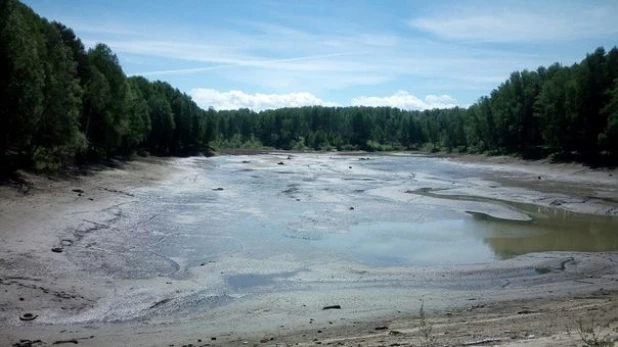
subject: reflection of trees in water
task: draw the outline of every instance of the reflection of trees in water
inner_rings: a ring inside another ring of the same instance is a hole
[[[533,252],[554,251],[609,251],[618,250],[618,235],[615,231],[618,225],[618,219],[611,217],[581,214],[557,208],[514,203],[513,206],[529,214],[534,219],[530,223],[511,223],[499,221],[487,221],[482,223],[492,224],[492,232],[482,235],[485,243],[502,259]]]
[[[530,216],[532,220],[528,222],[503,220],[481,213],[471,213],[477,222],[473,229],[476,234],[485,241],[500,258],[504,259],[527,253],[549,251],[609,251],[618,250],[618,233],[614,230],[618,229],[618,218],[609,216],[600,216],[573,212],[558,207],[529,204],[475,196],[436,194],[432,188],[422,188],[415,191],[406,191],[412,194],[450,200],[485,202],[503,205],[520,211]],[[556,199],[552,204],[559,206],[569,202]]]

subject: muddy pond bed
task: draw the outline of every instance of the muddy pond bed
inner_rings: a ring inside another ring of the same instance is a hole
[[[562,177],[559,170],[464,162],[449,159],[406,154],[271,153],[267,154],[175,159],[161,164],[167,174],[157,178],[156,165],[144,163],[141,171],[114,170],[53,191],[3,205],[3,229],[23,231],[6,236],[0,278],[7,289],[7,298],[25,298],[18,302],[7,301],[0,317],[0,333],[38,332],[45,326],[99,326],[112,332],[122,324],[137,324],[157,335],[177,326],[183,330],[213,334],[247,334],[304,329],[309,325],[343,326],[351,320],[360,322],[417,314],[422,304],[431,312],[443,312],[459,307],[526,298],[556,297],[599,290],[618,290],[617,252],[618,248],[618,205],[614,200],[618,184],[589,177],[585,181],[572,174]],[[30,326],[19,320],[25,309],[37,317]],[[25,225],[19,215],[25,213],[29,222]],[[148,178],[149,185],[133,183]],[[336,310],[321,310],[330,306],[342,307]],[[24,244],[26,237],[37,242]]]

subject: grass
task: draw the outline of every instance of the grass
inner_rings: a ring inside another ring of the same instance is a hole
[[[438,342],[438,336],[434,333],[433,324],[429,323],[426,316],[424,309],[424,301],[419,309],[420,322],[419,331],[421,336],[422,342],[424,347],[430,347],[437,346]]]
[[[593,317],[587,322],[580,318],[577,321],[577,325],[573,333],[569,327],[567,327],[567,332],[573,340],[573,336],[580,341],[574,343],[577,347],[580,342],[582,347],[611,347],[616,346],[617,339],[612,333],[618,332],[618,328],[613,330],[608,327],[603,327],[596,324]]]

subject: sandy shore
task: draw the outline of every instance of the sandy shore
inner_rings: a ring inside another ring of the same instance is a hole
[[[44,346],[61,343],[91,346],[323,345],[366,346],[447,345],[467,345],[485,340],[494,345],[562,346],[578,340],[576,321],[591,322],[609,332],[616,328],[618,288],[617,253],[539,253],[485,266],[431,270],[404,267],[386,270],[360,266],[350,267],[349,263],[332,260],[327,267],[307,265],[308,273],[290,275],[309,282],[314,289],[311,295],[304,289],[265,293],[237,302],[231,294],[223,293],[215,298],[230,302],[211,310],[168,319],[163,310],[154,318],[140,318],[140,311],[124,312],[126,318],[110,315],[121,296],[129,303],[143,300],[143,307],[150,309],[167,308],[165,298],[175,294],[189,299],[200,288],[221,280],[218,272],[245,266],[253,261],[239,257],[195,267],[176,262],[189,270],[186,279],[161,276],[125,280],[122,276],[77,264],[67,255],[82,252],[105,255],[110,249],[82,242],[82,238],[94,233],[124,232],[118,227],[139,230],[140,219],[128,205],[139,207],[142,189],[165,190],[167,186],[182,187],[189,192],[196,189],[217,189],[218,182],[199,174],[208,159],[142,159],[115,169],[108,169],[77,178],[49,178],[26,175],[27,187],[0,186],[0,345]],[[561,197],[561,208],[600,214],[614,214],[618,181],[614,171],[588,169],[572,164],[556,166],[541,162],[528,163],[504,159],[498,162],[477,160],[473,157],[448,158],[464,165],[485,166],[502,173],[497,180],[547,194],[552,198],[535,200],[518,191],[452,190],[450,194],[470,194],[547,205]],[[402,278],[424,278],[436,287],[389,286],[375,290],[375,282],[395,283]],[[265,264],[284,272],[292,268],[291,259],[281,259],[276,262],[250,265],[258,267]],[[403,187],[368,193],[404,199]],[[450,289],[451,283],[484,283],[483,289]],[[529,279],[525,274],[526,269],[550,269],[539,279]],[[362,278],[355,286],[346,286],[344,279]],[[342,309],[322,310],[328,304],[340,304]],[[266,162],[275,165],[285,156],[269,158]],[[425,308],[427,319],[418,318],[421,305]],[[152,266],[165,269],[166,265],[153,261]],[[347,170],[351,161],[336,164]],[[572,193],[588,198],[577,202]],[[234,190],[225,188],[224,194],[235,194]],[[384,296],[389,296],[390,305],[384,305]],[[504,172],[512,173],[513,177],[505,179]],[[201,296],[194,304],[204,304]]]

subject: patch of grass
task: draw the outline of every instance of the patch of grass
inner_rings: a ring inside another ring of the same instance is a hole
[[[567,334],[572,337],[574,336],[579,339],[582,347],[611,347],[616,346],[617,338],[612,333],[618,332],[617,328],[612,331],[607,325],[607,327],[603,327],[596,324],[593,317],[589,322],[583,321],[585,320],[581,318],[577,320],[577,325],[573,333],[569,327],[567,327]],[[575,343],[576,347],[579,344]]]
[[[438,346],[438,335],[434,334],[433,325],[428,320],[425,313],[424,308],[424,302],[422,302],[419,311],[420,323],[419,330],[421,337],[423,346],[428,347]]]

